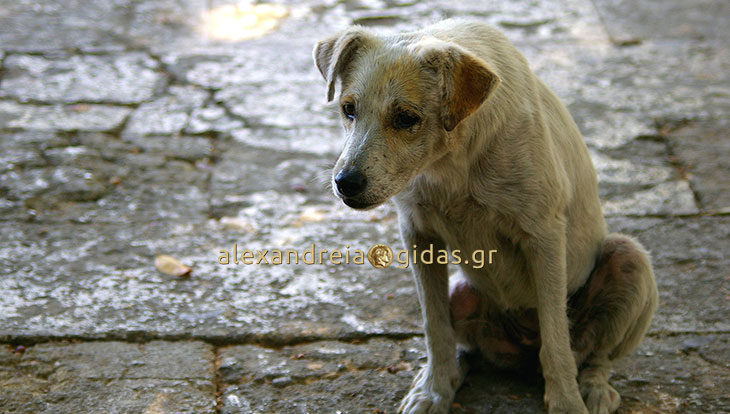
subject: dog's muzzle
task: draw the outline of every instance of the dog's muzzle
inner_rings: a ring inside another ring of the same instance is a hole
[[[334,179],[337,194],[348,207],[361,210],[371,208],[378,204],[371,201],[363,201],[368,198],[364,195],[367,184],[367,177],[358,170],[353,168],[340,170],[336,175]]]
[[[367,180],[364,174],[362,174],[359,170],[353,169],[343,169],[338,172],[335,177],[335,182],[338,192],[345,198],[352,198],[361,194],[365,189],[367,185]]]

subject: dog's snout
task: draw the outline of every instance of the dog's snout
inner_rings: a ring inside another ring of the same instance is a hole
[[[344,169],[339,171],[335,177],[335,182],[339,192],[346,197],[354,197],[361,193],[365,188],[367,184],[367,180],[364,174],[363,174],[358,170],[350,170]]]

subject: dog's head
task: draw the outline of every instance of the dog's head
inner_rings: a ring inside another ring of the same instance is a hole
[[[399,37],[378,37],[359,27],[353,27],[337,35],[319,42],[313,52],[316,65],[328,84],[327,98],[331,101],[334,97],[337,78],[341,80],[342,89],[339,98],[339,107],[346,134],[346,145],[333,170],[333,190],[348,206],[358,209],[369,209],[381,204],[405,188],[412,179],[458,144],[457,134],[452,131],[467,117],[479,108],[500,82],[499,78],[487,63],[455,44],[430,37],[417,38],[406,35]]]

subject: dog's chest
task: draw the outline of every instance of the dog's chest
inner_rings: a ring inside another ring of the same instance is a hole
[[[479,204],[471,198],[466,198],[458,202],[440,208],[434,205],[422,204],[419,210],[420,225],[427,227],[427,230],[439,235],[452,252],[458,251],[461,259],[460,267],[464,275],[470,282],[484,297],[503,309],[534,307],[535,301],[535,291],[529,276],[529,270],[525,256],[520,248],[519,241],[524,236],[522,231],[511,218],[499,212]]]

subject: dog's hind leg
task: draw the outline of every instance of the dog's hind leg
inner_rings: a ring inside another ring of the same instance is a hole
[[[452,321],[458,345],[463,350],[475,352],[492,365],[505,369],[530,369],[536,372],[539,367],[538,352],[540,347],[539,328],[536,309],[505,311],[499,311],[490,307],[488,302],[481,298],[480,294],[462,276],[456,276],[450,287],[450,306]]]
[[[640,244],[628,236],[612,233],[604,241],[595,268],[586,284],[568,299],[568,314],[571,324],[571,345],[579,371],[578,382],[586,406],[591,414],[606,414],[614,412],[620,404],[620,396],[608,382],[612,361],[631,352],[641,341],[657,305],[657,291],[649,256]],[[457,341],[462,348],[477,351],[490,363],[502,368],[523,369],[537,365],[537,354],[540,347],[539,327],[535,309],[501,312],[490,309],[477,291],[463,278],[457,277],[450,287],[450,311]]]
[[[606,414],[614,412],[620,404],[620,396],[608,382],[612,361],[629,353],[637,347],[648,327],[657,305],[658,297],[654,276],[648,254],[638,242],[627,236],[619,234],[609,234],[605,240],[598,257],[597,264],[585,285],[569,299],[568,312],[571,323],[571,346],[580,369],[578,379],[580,390],[590,414]]]

